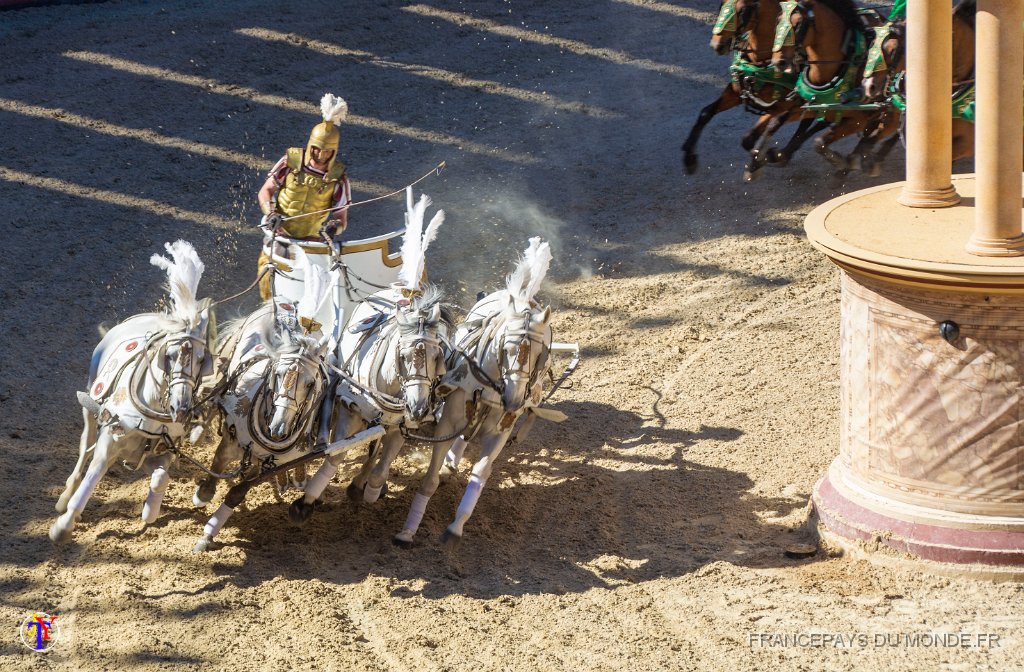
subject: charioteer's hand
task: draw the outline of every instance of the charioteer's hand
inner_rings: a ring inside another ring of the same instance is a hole
[[[320,232],[322,238],[333,240],[336,235],[343,232],[345,227],[336,219],[331,219],[326,221]]]
[[[260,227],[269,231],[277,229],[283,225],[284,221],[282,216],[276,212],[272,212],[263,216],[260,223]]]

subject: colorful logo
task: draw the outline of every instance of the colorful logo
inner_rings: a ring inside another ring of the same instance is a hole
[[[37,652],[47,652],[60,637],[60,628],[57,622],[58,616],[39,612],[35,612],[27,617],[20,627],[20,637],[23,644],[28,648]]]

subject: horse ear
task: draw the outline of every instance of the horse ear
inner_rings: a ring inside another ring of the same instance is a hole
[[[432,308],[428,319],[432,322],[438,322],[440,319],[440,304],[435,304]]]
[[[515,312],[515,299],[510,293],[508,296],[508,303],[506,308],[506,312],[510,314]]]
[[[546,306],[541,316],[541,322],[546,324],[549,320],[551,315],[551,306]]]

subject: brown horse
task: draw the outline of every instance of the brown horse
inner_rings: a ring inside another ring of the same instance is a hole
[[[860,81],[867,44],[866,23],[851,0],[792,0],[785,3],[777,28],[773,49],[773,65],[783,72],[801,71],[796,90],[807,105],[823,106],[815,111],[816,117],[831,123],[827,131],[815,139],[816,150],[843,173],[865,155],[873,143],[894,133],[899,124],[899,111],[886,107],[879,109],[842,109],[855,94],[855,88]],[[787,147],[767,153],[766,160],[777,165],[786,165],[797,147],[810,136],[812,132],[795,136]],[[866,136],[854,151],[852,159],[844,156],[829,147],[835,142],[857,132]],[[793,110],[785,121],[806,114],[806,110]]]
[[[718,19],[713,30],[711,46],[720,56],[735,50],[736,55],[730,68],[730,82],[715,101],[703,108],[681,148],[684,172],[694,174],[698,161],[696,147],[703,128],[719,113],[744,104],[748,110],[760,114],[757,122],[744,136],[741,143],[745,150],[753,151],[763,137],[766,129],[773,119],[800,105],[801,101],[790,96],[795,78],[772,72],[768,66],[771,54],[771,46],[777,20],[781,10],[779,0],[722,0]]]
[[[876,65],[870,58],[863,82],[866,97],[870,100],[880,100],[887,97],[896,101],[897,106],[904,106],[905,94],[902,87],[906,66],[905,55],[906,34],[904,21],[880,28],[878,49],[881,63]],[[962,93],[971,94],[964,89],[973,85],[975,58],[975,26],[976,0],[963,0],[954,8],[952,30],[952,93],[955,101]],[[952,127],[952,160],[970,157],[974,151],[974,124],[954,105]]]

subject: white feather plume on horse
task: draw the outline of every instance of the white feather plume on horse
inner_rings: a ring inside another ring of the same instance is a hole
[[[436,238],[438,230],[445,218],[444,210],[439,210],[431,220],[425,231],[423,227],[426,209],[433,203],[426,194],[421,195],[419,202],[414,204],[412,188],[408,187],[406,191],[407,199],[407,218],[406,229],[401,250],[402,266],[398,274],[398,280],[401,285],[410,289],[419,289],[422,279],[425,266],[425,253],[431,242]]]
[[[205,268],[191,244],[183,240],[179,240],[172,243],[165,243],[165,248],[172,258],[168,258],[154,253],[149,260],[152,264],[164,270],[168,277],[168,287],[172,303],[171,316],[193,327],[202,319],[199,314],[200,310],[196,295],[198,285]]]
[[[512,273],[508,276],[506,284],[507,291],[515,300],[528,306],[534,299],[548,271],[552,257],[549,244],[541,241],[540,237],[531,237],[529,241],[529,245]]]
[[[321,112],[324,120],[339,126],[347,118],[348,110],[347,102],[343,98],[327,93],[321,98]]]

